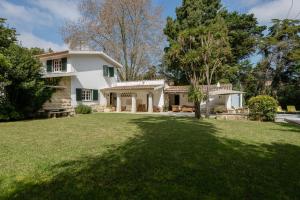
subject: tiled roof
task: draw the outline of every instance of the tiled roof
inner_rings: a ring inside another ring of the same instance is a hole
[[[165,89],[166,94],[167,93],[188,93],[189,87],[191,86],[170,86]],[[222,86],[221,84],[219,88],[217,85],[211,85],[209,91],[213,91],[226,90],[232,90],[232,84],[222,84]],[[203,91],[206,91],[207,89],[207,85],[203,85],[201,86]]]
[[[109,56],[105,53],[101,51],[76,51],[66,50],[68,51],[50,52],[38,55],[36,57],[42,60],[49,59],[55,59],[63,56],[74,55],[96,55],[100,56],[104,59],[117,67],[121,68],[123,67],[122,64],[121,64]]]
[[[103,89],[104,90],[108,90],[112,91],[121,90],[146,90],[144,89],[148,90],[146,89],[150,90],[153,90],[158,87],[160,87],[160,85],[138,85],[134,86],[119,86]]]

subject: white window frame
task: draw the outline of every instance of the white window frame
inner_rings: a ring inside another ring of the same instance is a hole
[[[82,101],[85,102],[89,102],[93,101],[93,90],[89,89],[82,89]]]
[[[62,59],[54,59],[52,62],[52,70],[54,73],[61,72],[62,72]]]

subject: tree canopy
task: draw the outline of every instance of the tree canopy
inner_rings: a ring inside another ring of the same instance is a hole
[[[225,20],[232,54],[231,58],[226,60],[227,67],[217,71],[216,74],[216,79],[226,82],[232,82],[237,85],[239,81],[236,79],[241,69],[239,63],[241,62],[255,52],[260,38],[265,28],[264,26],[259,26],[257,21],[253,14],[242,14],[235,12],[230,12],[223,8],[221,2],[218,0],[211,1],[201,0],[197,0],[191,1],[187,0],[183,2],[181,7],[177,8],[176,13],[176,18],[174,19],[168,17],[166,26],[164,32],[171,47],[172,41],[177,39],[179,32],[186,29],[202,26],[206,26],[213,22],[217,15],[221,16]],[[188,82],[188,78],[183,70],[181,70],[177,63],[173,63],[167,62],[165,68],[165,73],[167,77],[174,80],[178,84],[184,84]],[[169,46],[164,50],[168,53]]]
[[[16,31],[5,26],[5,20],[1,18],[0,25],[0,100],[0,121],[5,120],[14,120],[32,117],[36,111],[40,109],[44,102],[51,97],[51,90],[45,87],[45,83],[41,73],[42,66],[39,60],[34,57],[31,50],[20,46],[16,44]]]
[[[151,0],[97,0],[93,1],[87,0],[81,0],[80,9],[82,16],[78,21],[69,22],[63,27],[62,34],[66,42],[69,43],[71,48],[77,48],[82,45],[97,50],[102,50],[121,62],[125,66],[119,72],[120,78],[125,81],[138,79],[144,74],[148,67],[157,64],[163,51],[162,42],[163,37],[162,32],[162,28],[161,11],[160,7],[153,6]]]

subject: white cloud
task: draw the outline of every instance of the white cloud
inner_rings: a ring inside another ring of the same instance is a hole
[[[80,16],[80,14],[78,8],[78,1],[76,0],[30,0],[29,2],[34,5],[38,7],[47,11],[53,15],[53,17],[58,18],[71,20],[75,20],[79,18]]]
[[[291,7],[292,0],[272,0],[255,6],[249,10],[249,13],[254,13],[260,23],[265,24],[266,24],[270,23],[272,19],[284,19],[288,17],[288,18],[295,19],[295,17],[299,14],[300,10],[300,1],[298,0],[294,0],[294,3],[291,11],[290,12],[289,17],[288,14]],[[296,18],[300,20],[300,15]]]
[[[48,26],[52,25],[53,21],[52,17],[47,13],[43,12],[40,10],[36,8],[32,7],[26,7],[22,5],[18,5],[11,3],[6,0],[1,0],[0,3],[1,17],[5,17],[6,18],[12,23],[17,26],[19,25],[22,26],[28,26],[39,25]]]
[[[56,51],[63,50],[64,50],[68,49],[67,45],[64,44],[62,45],[57,44],[50,41],[45,40],[36,36],[31,33],[27,32],[22,32],[19,36],[18,38],[22,45],[22,46],[30,48],[31,47],[37,47],[41,48],[46,49],[50,48]]]
[[[18,3],[18,1],[14,2],[7,0],[0,0],[0,17],[6,18],[8,23],[10,27],[14,27],[20,35],[17,37],[23,46],[28,47],[38,47],[46,49],[50,48],[57,51],[67,49],[67,45],[63,44],[58,44],[52,41],[49,41],[41,37],[38,37],[35,33],[42,31],[43,33],[47,33],[52,34],[52,38],[57,38],[54,40],[59,42],[60,36],[58,32],[59,27],[63,24],[65,20],[76,20],[80,17],[80,13],[78,9],[78,0],[26,0],[22,2]],[[53,33],[55,36],[53,37]]]

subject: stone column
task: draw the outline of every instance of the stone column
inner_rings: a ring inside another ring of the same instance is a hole
[[[136,113],[137,112],[137,108],[136,101],[137,94],[132,94],[132,104],[131,111],[132,113]]]
[[[241,93],[239,97],[240,97],[240,102],[239,100],[240,106],[241,109],[243,106],[243,94]]]
[[[117,112],[121,112],[121,94],[119,93],[117,93],[117,106],[116,110]]]
[[[150,93],[148,95],[148,112],[151,113],[153,112],[153,95],[154,94]]]

